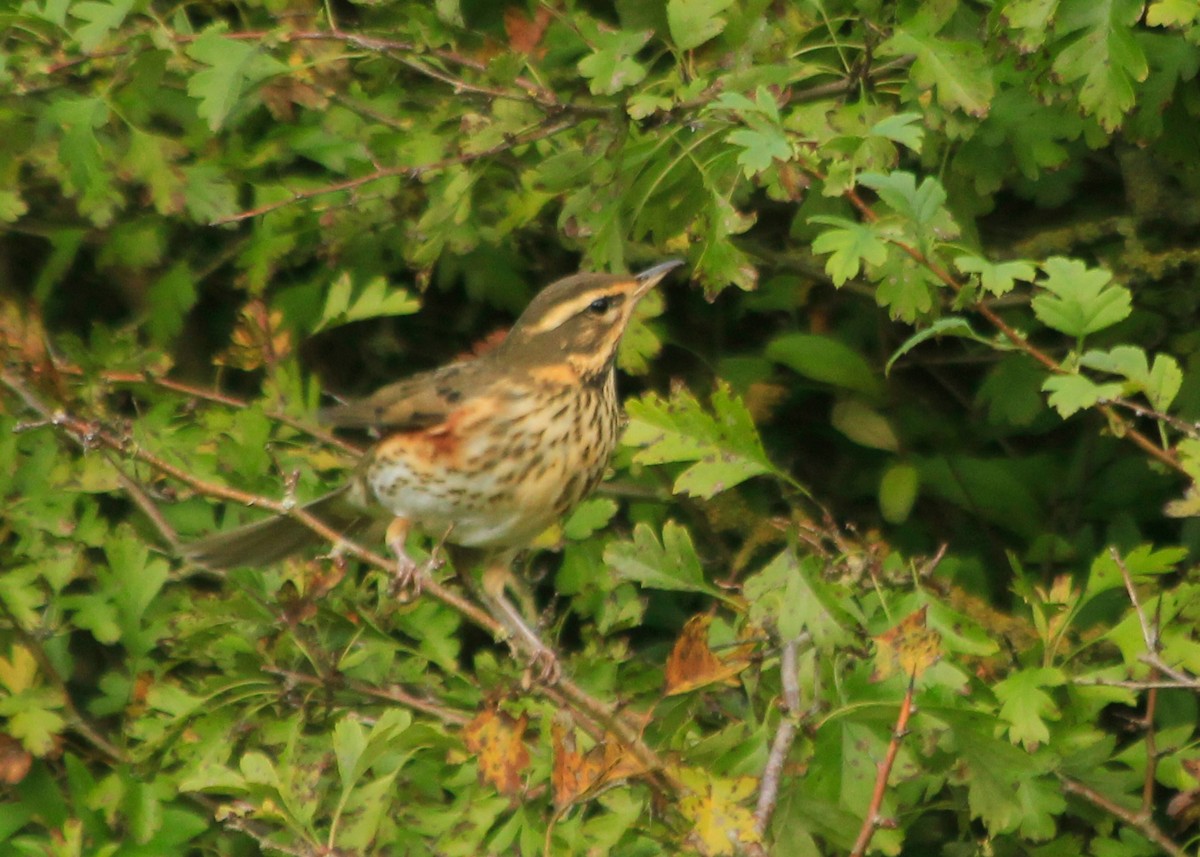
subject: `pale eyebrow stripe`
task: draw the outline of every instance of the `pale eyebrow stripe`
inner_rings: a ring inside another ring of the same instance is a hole
[[[613,291],[601,292],[593,291],[578,296],[570,302],[558,305],[552,308],[530,328],[531,332],[540,333],[555,329],[580,312],[598,298],[607,297],[618,303],[626,297],[622,291]]]

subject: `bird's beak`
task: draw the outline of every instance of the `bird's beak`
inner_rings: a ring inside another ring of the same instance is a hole
[[[638,284],[634,294],[635,299],[642,297],[671,271],[685,263],[681,260],[673,259],[659,264],[637,274],[634,278]]]

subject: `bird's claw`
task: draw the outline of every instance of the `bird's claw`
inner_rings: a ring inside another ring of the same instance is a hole
[[[562,669],[561,664],[556,654],[548,648],[544,647],[533,651],[528,665],[528,669],[533,679],[544,685],[552,686],[558,683],[562,675]]]
[[[414,599],[421,594],[425,575],[423,567],[407,556],[398,557],[389,583],[388,592],[389,596],[405,603]]]
[[[420,596],[426,581],[430,579],[433,573],[444,565],[444,560],[436,547],[425,561],[418,563],[406,554],[398,555],[396,565],[390,581],[388,590],[389,596],[406,603]]]

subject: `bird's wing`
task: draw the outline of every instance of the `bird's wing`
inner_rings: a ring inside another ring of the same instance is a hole
[[[396,430],[417,430],[441,423],[468,398],[470,390],[475,387],[474,376],[479,374],[479,360],[449,365],[385,386],[363,399],[324,409],[318,415],[321,422],[334,427],[391,429]]]

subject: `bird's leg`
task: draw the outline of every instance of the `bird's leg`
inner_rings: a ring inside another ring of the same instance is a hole
[[[521,613],[509,600],[505,593],[505,588],[514,581],[508,565],[498,562],[489,562],[483,573],[483,590],[486,596],[484,600],[493,616],[528,650],[531,660],[530,666],[540,681],[549,684],[556,684],[561,675],[561,666],[555,652],[545,645],[535,630],[531,628]]]
[[[396,565],[389,588],[389,594],[394,597],[414,597],[420,594],[422,582],[419,565],[408,555],[406,547],[407,538],[411,528],[411,522],[406,518],[397,516],[390,523],[386,532],[386,543],[396,559]]]

